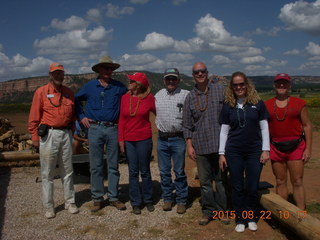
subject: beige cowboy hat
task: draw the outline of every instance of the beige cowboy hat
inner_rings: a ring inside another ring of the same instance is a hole
[[[99,72],[98,70],[100,66],[106,67],[110,67],[114,70],[118,69],[120,66],[120,64],[116,63],[115,64],[109,56],[102,56],[100,59],[99,63],[95,64],[92,68],[93,71],[98,73]]]

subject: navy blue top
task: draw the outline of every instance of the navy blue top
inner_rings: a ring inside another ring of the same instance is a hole
[[[263,101],[261,100],[255,105],[247,103],[245,104],[243,109],[239,108],[237,114],[237,107],[230,107],[228,104],[224,103],[221,111],[220,118],[220,124],[226,124],[230,126],[229,132],[226,145],[226,151],[234,150],[249,151],[257,149],[262,150],[262,144],[261,129],[259,123],[262,120],[267,120],[269,116],[268,112]]]
[[[81,120],[85,117],[97,121],[118,122],[120,108],[120,104],[121,96],[127,92],[127,88],[120,82],[116,80],[111,79],[108,85],[104,88],[97,79],[93,79],[84,85],[75,96],[76,115],[79,120]],[[85,111],[82,102],[84,101],[86,102]]]

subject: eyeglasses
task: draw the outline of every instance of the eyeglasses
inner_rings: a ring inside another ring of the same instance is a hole
[[[282,81],[278,80],[280,81],[275,81],[274,84],[276,88],[288,88],[290,86],[290,82],[283,80],[285,81]]]
[[[238,87],[242,88],[246,86],[246,83],[244,82],[240,82],[242,83],[236,83],[238,84],[232,83],[232,87],[234,88],[238,88]]]
[[[169,76],[171,77],[166,77],[165,80],[168,81],[176,81],[179,79],[177,77]]]
[[[193,70],[193,74],[197,75],[198,74],[201,72],[203,74],[207,72],[207,69],[206,68],[204,69]]]

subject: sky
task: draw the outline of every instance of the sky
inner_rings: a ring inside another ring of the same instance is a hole
[[[103,1],[99,0],[34,0],[30,1],[18,0],[6,0],[1,2],[0,15],[0,81],[47,75],[49,66],[53,62],[63,63],[66,74],[92,73],[91,67],[98,62],[101,56],[107,55],[122,66],[117,71],[133,70],[138,71],[164,72],[165,68],[176,67],[184,74],[190,75],[194,63],[200,61],[206,63],[209,73],[226,76],[240,70],[249,76],[266,75],[272,76],[278,73],[283,72],[293,75],[320,75],[320,0],[302,0],[298,1],[286,0],[136,0]]]

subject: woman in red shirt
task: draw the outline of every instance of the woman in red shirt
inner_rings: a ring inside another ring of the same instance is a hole
[[[145,204],[149,212],[155,211],[154,210],[152,195],[152,182],[150,168],[150,163],[153,144],[152,141],[152,135],[151,124],[149,118],[150,112],[156,113],[155,106],[155,98],[150,92],[149,81],[147,77],[144,73],[139,72],[127,76],[130,80],[128,87],[129,90],[127,94],[123,95],[121,99],[120,114],[118,130],[118,134],[120,149],[121,152],[127,151],[126,152],[129,170],[129,195],[134,214],[140,214],[142,206]],[[142,182],[142,186],[140,189],[139,180],[139,173],[140,171]]]
[[[293,196],[297,206],[301,209],[305,211],[305,191],[303,186],[304,164],[308,162],[311,156],[312,136],[312,127],[305,101],[295,97],[289,96],[289,91],[291,87],[291,79],[289,75],[284,73],[281,73],[276,76],[274,80],[274,86],[276,94],[276,97],[265,102],[267,108],[270,116],[269,121],[269,128],[271,144],[270,145],[270,158],[272,162],[272,166],[273,172],[276,178],[276,191],[283,199],[288,199],[287,176],[288,169],[293,187]]]

